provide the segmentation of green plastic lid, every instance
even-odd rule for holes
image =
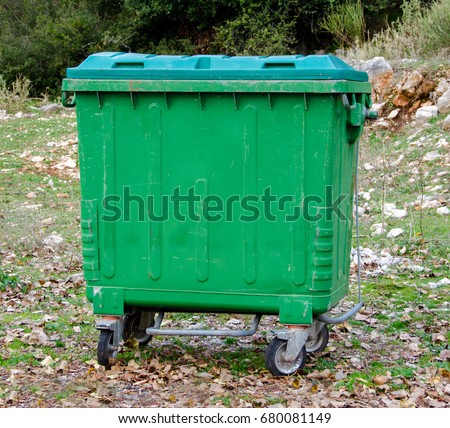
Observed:
[[[67,78],[74,79],[109,79],[126,80],[130,79],[145,80],[343,80],[363,82],[368,82],[368,76],[366,72],[357,71],[340,59],[331,55],[314,55],[304,56],[300,55],[259,57],[255,56],[230,56],[210,55],[182,56],[154,55],[130,53],[116,53],[106,52],[91,55],[77,67],[67,69]]]

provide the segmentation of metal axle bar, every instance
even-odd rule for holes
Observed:
[[[168,329],[162,328],[150,327],[146,329],[146,334],[156,335],[179,336],[214,336],[237,337],[241,337],[254,335],[256,331],[261,320],[262,314],[256,314],[251,325],[250,329],[246,330],[200,330],[192,329]]]

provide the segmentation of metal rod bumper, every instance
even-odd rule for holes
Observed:
[[[156,335],[179,336],[214,336],[237,337],[241,337],[254,335],[259,325],[262,315],[263,314],[256,314],[251,325],[250,329],[246,330],[218,330],[184,329],[168,329],[156,327],[150,327],[146,329],[146,334]]]
[[[355,314],[363,307],[364,303],[362,300],[347,312],[341,316],[337,317],[331,317],[327,315],[323,314],[316,316],[318,320],[327,324],[339,324],[344,322]]]

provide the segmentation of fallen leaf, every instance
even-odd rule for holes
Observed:
[[[444,342],[446,341],[446,337],[442,334],[433,334],[432,336],[432,340],[436,342],[439,341]]]
[[[446,369],[442,368],[439,368],[439,374],[443,377],[450,378],[450,371]]]
[[[450,350],[444,350],[440,352],[440,358],[441,358],[445,360],[450,360]]]
[[[301,383],[299,379],[294,379],[294,380],[291,385],[293,388],[298,389],[300,387]]]
[[[416,343],[412,343],[409,345],[409,349],[414,352],[420,352],[420,349],[418,344]]]
[[[407,340],[411,340],[411,336],[407,333],[403,332],[399,335],[400,340],[407,341]]]
[[[404,399],[408,397],[409,395],[407,391],[403,389],[401,390],[399,390],[391,392],[390,395],[391,396],[395,397],[397,399]]]
[[[128,362],[127,367],[134,369],[136,369],[136,370],[140,368],[140,365],[133,359],[132,359]]]
[[[383,385],[387,383],[389,379],[387,376],[380,375],[376,375],[372,380],[374,380],[372,381],[378,385]]]
[[[306,377],[309,379],[325,379],[330,377],[331,373],[330,369],[326,369],[321,372],[315,370],[311,373],[308,373]]]
[[[38,344],[47,345],[50,341],[49,337],[47,335],[43,330],[39,329],[34,329],[29,335],[27,339],[26,338],[26,343],[33,344]]]

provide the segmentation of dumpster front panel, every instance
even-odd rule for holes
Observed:
[[[101,314],[122,314],[127,305],[195,311],[268,313],[280,315],[282,321],[294,323],[309,322],[313,313],[325,312],[347,294],[355,149],[350,139],[346,110],[339,95],[294,93],[153,93],[79,92],[77,96],[81,172],[83,251],[89,298],[94,302],[94,312]]]

